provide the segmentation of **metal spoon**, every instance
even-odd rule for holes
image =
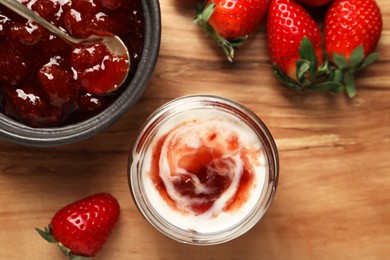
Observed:
[[[0,3],[25,18],[37,23],[52,33],[66,41],[67,43],[77,45],[83,44],[88,45],[95,43],[100,43],[104,44],[109,51],[114,55],[119,56],[124,56],[127,58],[128,62],[127,61],[128,66],[126,74],[120,85],[124,82],[129,72],[130,68],[130,59],[128,50],[126,46],[121,39],[117,36],[102,36],[92,35],[87,38],[83,39],[74,38],[70,36],[63,31],[40,16],[35,12],[31,10],[16,0],[0,0]]]

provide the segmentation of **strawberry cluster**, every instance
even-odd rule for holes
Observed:
[[[266,23],[267,43],[271,60],[274,66],[274,74],[282,83],[295,90],[327,91],[333,93],[346,92],[352,99],[356,94],[354,79],[355,74],[377,60],[380,56],[374,52],[380,38],[382,29],[382,17],[380,9],[375,0],[253,0],[249,1],[235,0],[206,0],[201,6],[195,20],[206,32],[220,44],[229,60],[233,60],[234,51],[258,26],[267,14]],[[308,11],[307,6],[314,8],[321,7],[325,12],[325,18],[321,23],[323,31],[315,19],[319,17],[312,17]]]

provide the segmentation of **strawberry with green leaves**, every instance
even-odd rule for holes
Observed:
[[[234,49],[244,42],[247,38],[261,23],[268,9],[270,0],[205,0],[199,7],[198,13],[194,20],[204,31],[220,45],[229,61],[232,61],[234,56]]]
[[[382,29],[382,19],[381,12],[375,0],[335,0],[327,11],[324,26],[325,49],[336,68],[332,69],[333,78],[344,84],[348,95],[352,97],[356,95],[356,90],[354,82],[354,74],[374,62],[380,56],[374,52],[380,38]]]
[[[62,208],[56,213],[48,227],[43,230],[36,229],[43,238],[52,243],[57,243],[62,252],[67,256],[73,260],[83,260],[92,258],[100,251],[106,242],[115,226],[118,220],[120,212],[120,208],[116,199],[109,194],[105,193],[98,193],[72,203]]]
[[[318,79],[327,73],[328,69],[327,62],[324,62],[323,43],[318,25],[309,14],[302,6],[291,0],[271,0],[267,21],[267,29],[269,54],[274,65],[274,72],[277,78],[283,83],[293,89],[301,91],[306,89],[317,90],[326,90],[332,92],[341,92],[341,85],[337,83],[320,82]]]

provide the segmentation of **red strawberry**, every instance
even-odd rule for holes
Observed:
[[[355,72],[362,69],[375,61],[379,56],[374,51],[380,38],[382,29],[382,18],[380,10],[375,0],[335,0],[330,7],[326,14],[324,26],[325,48],[330,58],[335,64],[337,72],[339,72],[342,82],[345,84],[348,95],[352,98],[356,93],[353,76]]]
[[[320,31],[316,23],[303,7],[291,0],[272,0],[270,6],[267,22],[268,46],[271,59],[274,64],[275,74],[283,83],[296,90],[303,90],[310,87],[316,88],[319,86],[311,87],[315,83],[315,79],[325,73],[327,68],[326,63],[322,66],[323,60],[322,41]],[[326,86],[332,88],[327,90],[338,92],[337,86]]]
[[[43,238],[52,243],[57,243],[61,250],[72,259],[85,259],[85,257],[94,257],[102,248],[106,242],[115,226],[119,218],[120,210],[117,200],[109,194],[105,193],[98,193],[72,203],[64,207],[57,212],[49,225],[44,231],[36,229]]]
[[[316,7],[324,5],[329,3],[334,0],[297,0],[302,3],[310,6],[314,6]]]
[[[267,12],[270,0],[205,0],[199,9],[198,14],[194,21],[211,37],[219,43],[228,59],[232,61],[234,54],[234,49],[245,41],[249,34],[253,32],[261,23],[266,12]]]

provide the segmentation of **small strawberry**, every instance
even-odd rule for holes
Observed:
[[[116,199],[107,193],[98,193],[72,203],[62,208],[56,213],[48,227],[42,230],[35,228],[43,238],[52,243],[58,243],[59,247],[65,255],[75,260],[86,259],[93,257],[100,251],[106,242],[115,226],[119,217],[120,211],[119,205]]]
[[[194,20],[210,37],[217,41],[222,48],[229,61],[233,61],[234,49],[244,42],[250,33],[252,33],[261,23],[268,9],[270,0],[205,0],[200,6],[197,15]]]
[[[313,19],[303,7],[291,0],[272,0],[270,6],[267,21],[268,47],[272,62],[274,63],[275,75],[280,80],[286,85],[295,90],[304,90],[309,88],[313,90],[327,90],[333,92],[340,92],[339,84],[328,83],[325,85],[317,85],[316,79],[327,73],[327,62],[324,62],[322,46],[322,40],[319,28]]]
[[[382,29],[382,17],[381,12],[375,0],[335,0],[327,11],[325,19],[324,27],[325,49],[335,65],[334,73],[339,75],[338,77],[345,85],[348,96],[352,97],[356,95],[356,90],[354,82],[354,73],[366,67],[379,58],[379,55],[374,52],[380,38]]]
[[[316,7],[324,5],[329,3],[334,0],[298,0],[298,2],[300,2],[309,6],[313,6]]]

